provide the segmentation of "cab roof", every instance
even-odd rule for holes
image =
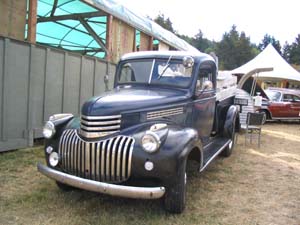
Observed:
[[[199,52],[197,52],[191,51],[193,52],[187,51],[141,51],[139,52],[127,53],[121,57],[121,60],[137,59],[152,58],[168,58],[171,56],[175,58],[179,58],[180,59],[186,56],[189,56],[193,57],[195,61],[207,59],[206,60],[214,61],[213,57],[207,54]]]

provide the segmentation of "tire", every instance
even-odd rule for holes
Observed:
[[[56,184],[60,190],[68,192],[74,190],[75,188],[66,184],[56,181]]]
[[[264,113],[264,119],[262,124],[265,124],[267,119],[269,119],[269,115],[268,111],[264,110],[262,110],[258,112],[263,113]]]
[[[235,143],[236,139],[235,130],[236,124],[236,120],[234,120],[234,125],[233,123],[232,128],[228,135],[230,135],[230,139],[231,141],[220,154],[220,156],[227,157],[229,157],[231,155],[234,148]]]
[[[183,212],[185,207],[186,201],[186,185],[187,181],[186,168],[186,162],[185,160],[184,164],[180,170],[178,175],[175,177],[177,178],[173,186],[167,189],[164,200],[165,208],[168,212],[178,214]]]

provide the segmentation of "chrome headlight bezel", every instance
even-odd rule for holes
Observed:
[[[144,135],[141,140],[141,144],[144,151],[148,153],[152,153],[156,152],[159,148],[161,144],[161,142],[160,138],[157,134],[153,132],[148,130]]]
[[[55,125],[52,121],[47,121],[44,126],[43,129],[43,136],[48,139],[52,138],[56,132]]]

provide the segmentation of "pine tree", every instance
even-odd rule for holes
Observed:
[[[234,24],[228,34],[227,31],[223,36],[222,40],[218,43],[217,44],[216,49],[216,53],[219,58],[220,69],[223,70],[231,70],[236,68],[242,65],[250,60],[255,57],[257,51],[252,50],[255,48],[252,44],[251,45],[250,38],[246,36],[245,32],[241,32],[241,34],[240,35],[235,26]]]
[[[290,48],[290,52],[288,53],[290,53],[289,57],[290,61],[289,61],[291,64],[300,65],[300,35],[299,33],[295,40],[291,45]]]
[[[171,32],[175,34],[176,33],[173,27],[173,23],[171,22],[170,18],[165,19],[165,18],[164,14],[160,14],[153,20],[162,27]]]
[[[285,60],[289,63],[291,63],[290,61],[290,57],[291,45],[287,44],[289,43],[287,42],[286,41],[283,47],[283,51],[282,55]]]
[[[277,40],[276,40],[274,36],[270,36],[269,34],[265,34],[265,35],[262,41],[258,46],[258,48],[262,51],[271,43],[273,46],[277,51],[280,55],[282,55],[280,42]]]

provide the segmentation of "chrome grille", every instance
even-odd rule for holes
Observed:
[[[161,117],[165,117],[179,114],[183,114],[183,107],[178,107],[180,108],[175,108],[164,110],[149,112],[147,114],[147,120],[161,118]]]
[[[96,138],[106,136],[113,133],[119,132],[120,130],[121,119],[121,115],[103,116],[86,116],[82,115],[81,118],[81,127],[80,134],[83,136],[87,138]]]
[[[131,166],[132,152],[134,144],[134,138],[120,135],[109,139],[97,142],[88,142],[81,139],[78,135],[76,130],[65,130],[61,137],[59,147],[59,154],[61,157],[61,167],[66,173],[93,180],[112,183],[118,183],[126,180],[130,177],[131,171]]]

